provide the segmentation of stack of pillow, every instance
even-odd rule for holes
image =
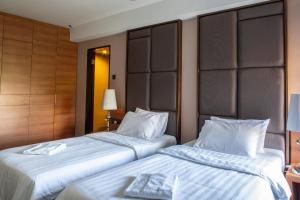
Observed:
[[[118,129],[117,128],[117,133],[120,134],[128,136],[140,138],[148,140],[152,140],[160,137],[163,136],[166,130],[168,121],[168,113],[166,112],[154,112],[143,110],[139,108],[136,108],[135,112],[130,112],[132,111],[127,112]]]
[[[269,124],[270,120],[245,120],[225,119],[212,116],[210,120],[206,120],[204,126],[203,126],[198,139],[194,145],[194,147],[197,147],[210,150],[224,153],[240,155],[252,157],[256,157],[256,153],[264,153],[264,144],[267,128]]]

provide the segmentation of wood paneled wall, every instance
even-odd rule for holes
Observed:
[[[22,145],[63,138],[74,136],[75,120],[75,98],[77,55],[77,43],[70,42],[69,31],[67,28],[60,27],[3,13],[0,13],[0,121],[0,149]]]

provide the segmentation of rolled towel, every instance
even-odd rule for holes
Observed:
[[[135,179],[124,192],[125,196],[131,197],[142,198],[151,199],[155,199],[170,200],[174,198],[174,194],[176,193],[176,189],[179,183],[178,182],[178,176],[174,175],[152,174],[139,174]]]
[[[48,155],[50,156],[58,153],[66,149],[67,145],[63,143],[49,142],[51,143],[44,143],[35,145],[32,147],[28,149],[23,151],[23,154],[34,155]]]

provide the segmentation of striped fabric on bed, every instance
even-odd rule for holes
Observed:
[[[133,162],[129,164],[104,173],[73,185],[62,192],[58,199],[72,200],[103,199],[126,199],[123,195],[123,193],[126,188],[133,180],[137,174],[146,173],[158,173],[175,174],[179,176],[179,186],[176,195],[176,200],[180,199],[205,200],[217,199],[223,200],[230,199],[257,200],[261,199],[266,200],[276,199],[275,198],[268,182],[263,179],[256,176],[229,170],[202,165],[167,155],[158,154],[145,159]]]

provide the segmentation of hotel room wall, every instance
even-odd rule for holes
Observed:
[[[76,110],[76,124],[75,135],[83,135],[85,132],[85,116],[86,94],[86,78],[87,54],[87,50],[91,48],[95,48],[110,45],[110,75],[109,79],[110,87],[116,89],[116,93],[117,103],[119,108],[125,108],[125,88],[126,56],[126,32],[114,35],[107,37],[102,38],[79,43],[78,46],[78,56],[77,79],[77,87]],[[116,75],[116,79],[114,81],[111,77],[112,75]]]
[[[300,21],[299,23],[300,15],[300,0],[286,0],[287,4],[287,9],[288,17],[287,15],[288,27],[288,36],[287,34],[288,42],[288,79],[288,91],[289,95],[293,93],[300,93],[300,36]],[[300,162],[300,146],[296,144],[296,140],[300,138],[300,134],[293,133],[291,141],[291,160],[294,164],[294,162]]]
[[[114,80],[110,79],[110,88],[116,89],[118,107],[123,108],[125,107],[125,89],[126,55],[126,33],[121,33],[107,37],[79,43],[78,50],[78,65],[77,88],[76,122],[76,135],[81,135],[84,133],[85,121],[85,110],[86,76],[87,50],[91,48],[99,47],[107,45],[111,45],[111,52],[110,75],[116,74],[116,79]],[[182,56],[183,60],[182,75],[182,110],[181,125],[182,141],[185,142],[195,138],[197,134],[197,78],[197,18],[183,21],[183,43]]]
[[[182,136],[182,142],[188,141],[196,137],[197,133],[197,106],[196,99],[197,92],[196,88],[197,84],[197,19],[191,19],[189,20],[184,20],[183,25],[182,58],[183,62],[182,77],[182,118],[181,124],[182,128],[181,132]],[[110,74],[118,72],[117,79],[111,82],[111,87],[117,87],[118,99],[119,106],[124,107],[125,97],[125,85],[126,53],[126,32],[112,36],[98,39],[85,42],[79,43],[78,66],[78,72],[82,73],[78,76],[77,91],[78,102],[77,109],[76,134],[81,135],[80,134],[84,133],[85,109],[85,101],[86,53],[87,49],[103,45],[114,44],[112,48],[112,56],[111,61],[116,63],[110,67],[115,71]],[[288,13],[288,80],[288,93],[300,93],[300,27],[299,21],[300,15],[300,0],[287,0]],[[299,153],[293,155],[300,161],[300,147],[292,144],[292,151],[299,152]],[[300,135],[296,137],[300,139]],[[291,139],[295,140],[295,136]]]
[[[51,140],[74,135],[75,97],[74,99],[76,74],[72,72],[76,69],[77,55],[77,46],[69,41],[69,30],[65,28],[60,27],[3,13],[0,13],[0,65],[1,69],[0,94],[0,149],[43,141]],[[66,120],[66,115],[72,125],[74,130],[66,130],[61,121]],[[68,98],[71,94],[72,98]],[[72,103],[68,103],[71,99]]]

